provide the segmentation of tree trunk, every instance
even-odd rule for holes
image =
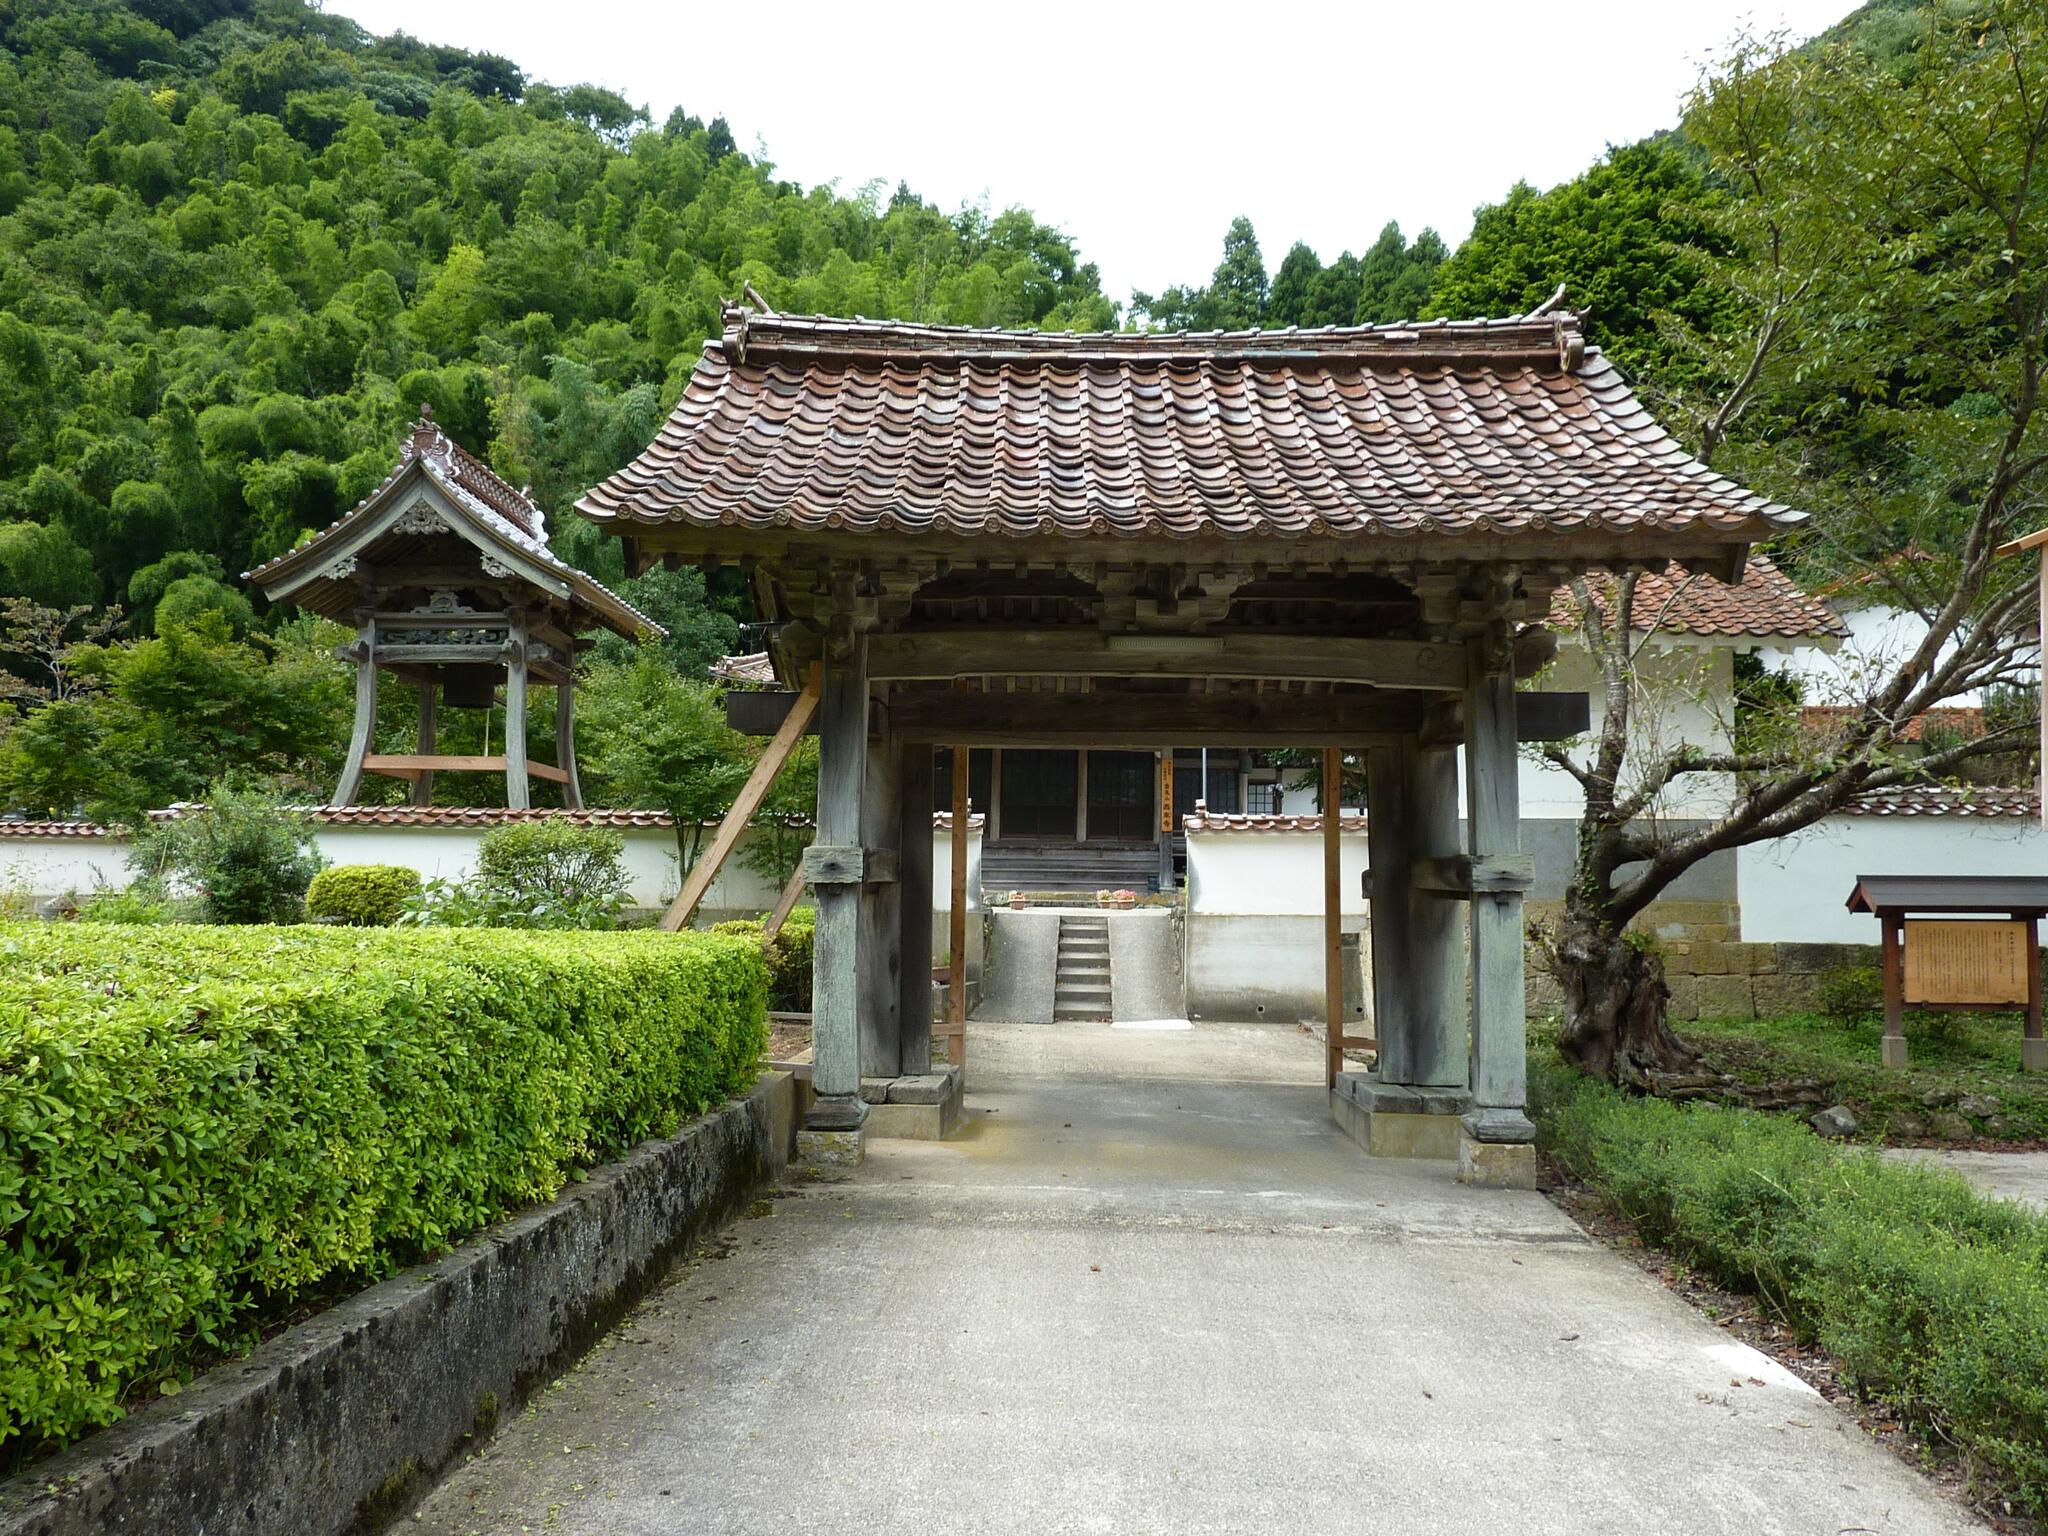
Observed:
[[[1569,900],[1566,911],[1542,944],[1546,962],[1564,995],[1563,1053],[1586,1073],[1638,1091],[1681,1097],[1721,1086],[1719,1075],[1702,1071],[1698,1052],[1672,1032],[1668,1020],[1669,992],[1660,955]]]

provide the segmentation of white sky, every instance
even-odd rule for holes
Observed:
[[[783,177],[852,191],[868,179],[901,180],[945,210],[983,198],[995,209],[1019,203],[1074,237],[1112,297],[1207,279],[1232,216],[1251,215],[1270,271],[1297,238],[1330,260],[1346,247],[1362,252],[1390,217],[1410,235],[1431,224],[1455,247],[1479,204],[1498,200],[1518,178],[1544,187],[1573,176],[1606,150],[1670,125],[1700,66],[1744,26],[1808,37],[1853,9],[1855,0],[1357,0],[1352,4],[1098,3],[1041,10],[958,0],[887,5],[800,1],[711,7],[685,0],[328,0],[367,28],[498,53],[557,86],[590,80],[649,108],[656,125],[678,104],[705,119],[725,114],[742,149],[764,149]]]

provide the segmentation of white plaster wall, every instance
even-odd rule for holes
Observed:
[[[1857,878],[1867,874],[2048,874],[2048,837],[2033,818],[1907,817],[1848,816],[1829,818],[1803,833],[1737,850],[1742,939],[1751,942],[1815,942],[1877,944],[1880,930],[1875,917],[1847,912],[1844,904]]]
[[[1188,1016],[1235,1020],[1321,1018],[1323,1006],[1323,835],[1319,831],[1189,832],[1183,972]],[[1361,935],[1369,924],[1361,877],[1369,865],[1365,832],[1340,832],[1340,892],[1343,932]]]
[[[984,940],[980,871],[983,829],[971,826],[967,841],[967,865],[966,906],[969,916],[965,929],[965,961],[969,981],[977,981],[982,975]],[[933,925],[932,954],[935,961],[949,954],[951,945],[951,831],[935,829],[933,835]]]
[[[38,899],[126,887],[133,879],[126,840],[114,838],[0,837],[0,891]],[[328,864],[384,863],[415,868],[426,879],[462,880],[474,873],[483,829],[368,825],[323,825],[316,831],[316,845]],[[620,828],[628,877],[628,903],[640,907],[665,906],[678,891],[678,851],[673,830],[664,828]],[[772,910],[781,890],[742,864],[739,856],[754,833],[749,831],[712,884],[703,905],[705,912],[723,915]],[[942,919],[950,910],[950,834],[934,831],[934,911]],[[969,832],[969,911],[978,910],[981,831]]]
[[[1730,746],[1734,651],[1726,645],[1666,644],[1645,655],[1639,669],[1643,694],[1631,712],[1632,762],[1687,742],[1718,752]],[[1572,775],[1545,760],[1533,744],[1518,753],[1518,789],[1523,819],[1576,821],[1584,804],[1581,789]],[[1603,699],[1594,663],[1581,646],[1565,638],[1555,663],[1528,686],[1545,691],[1588,693],[1591,732],[1597,732],[1604,719]],[[1732,782],[1723,775],[1688,775],[1659,801],[1659,814],[1674,819],[1712,818],[1726,811]],[[1311,812],[1316,806],[1316,771],[1292,770],[1283,776],[1283,808],[1290,813]],[[1466,804],[1463,751],[1459,750],[1457,767],[1460,816]],[[1583,760],[1588,737],[1567,748],[1575,759]]]
[[[383,825],[327,825],[319,828],[315,838],[324,859],[331,864],[381,863],[412,867],[428,880],[460,881],[474,874],[482,828],[407,827]],[[644,907],[664,905],[678,890],[678,855],[674,832],[666,828],[620,828],[625,852],[628,904]],[[713,910],[771,908],[779,893],[758,876],[739,865],[737,850],[707,894],[705,906]]]
[[[1924,640],[1929,626],[1918,614],[1882,606],[1851,606],[1838,601],[1832,605],[1850,632],[1847,638],[1829,648],[1816,644],[1763,651],[1765,661],[1802,679],[1807,683],[1806,703],[1818,705],[1853,703],[1890,672]],[[1981,692],[1972,690],[1944,702],[1960,706],[1982,704]],[[2033,669],[2030,660],[2020,668],[2023,676]],[[1942,651],[1944,656],[1953,651],[1953,644]]]
[[[1242,915],[1321,915],[1323,895],[1322,833],[1318,831],[1190,832],[1187,838],[1187,910],[1191,913]],[[1367,837],[1363,830],[1340,833],[1340,891],[1345,915],[1361,917],[1366,909],[1361,877],[1367,866]]]
[[[10,896],[35,901],[75,893],[82,896],[98,890],[125,888],[133,878],[128,862],[129,845],[124,838],[8,837],[0,839],[0,889]]]
[[[1714,753],[1731,746],[1734,650],[1726,645],[1659,643],[1638,661],[1639,695],[1631,708],[1631,762],[1642,763],[1676,746],[1692,744]],[[1584,804],[1578,783],[1568,772],[1543,760],[1537,747],[1520,752],[1519,788],[1523,818],[1576,820]],[[1588,742],[1604,722],[1604,693],[1594,662],[1580,644],[1566,638],[1553,665],[1530,685],[1543,690],[1588,693],[1590,718]],[[1712,818],[1727,810],[1733,783],[1724,775],[1687,775],[1666,792],[1658,804],[1662,816],[1685,819]],[[1585,760],[1584,743],[1566,748],[1576,760]],[[1463,814],[1464,788],[1461,752],[1460,805]]]
[[[951,908],[951,830],[935,829],[933,835],[932,878],[934,912],[943,916],[949,915]],[[983,828],[971,826],[967,840],[967,862],[966,905],[970,914],[981,909],[981,878],[980,874]]]

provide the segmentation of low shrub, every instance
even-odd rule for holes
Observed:
[[[1710,1106],[1630,1099],[1591,1083],[1563,1091],[1549,1081],[1541,1126],[1557,1160],[1633,1221],[1644,1236],[1733,1288],[1752,1292],[1802,1336],[1839,1357],[1858,1390],[1895,1407],[1934,1441],[1954,1446],[1995,1474],[2010,1498],[2037,1512],[2048,1510],[2048,1218],[1977,1195],[1958,1175],[1827,1145],[1794,1119]]]
[[[815,910],[808,907],[793,910],[773,940],[764,939],[765,923],[755,919],[732,919],[712,925],[711,932],[750,938],[759,945],[769,974],[769,1008],[779,1012],[809,1013],[812,1009],[812,984],[815,937]]]
[[[615,830],[554,819],[504,824],[489,831],[479,843],[476,880],[489,891],[515,899],[564,905],[582,902],[604,903],[614,913],[623,902],[627,886],[623,837]]]
[[[144,879],[195,893],[205,921],[226,924],[295,923],[302,915],[305,890],[320,866],[310,815],[269,792],[220,783],[213,785],[205,804],[185,808],[180,815],[148,822],[137,834],[130,859]]]
[[[749,1086],[765,1041],[766,971],[755,945],[717,936],[17,924],[0,926],[0,1467],[120,1415],[124,1399],[245,1342],[300,1302],[368,1281],[449,1246],[520,1206],[555,1195],[567,1179]]]
[[[379,864],[333,865],[316,874],[306,891],[305,906],[307,918],[356,926],[390,926],[422,892],[422,877],[411,867]]]
[[[1823,1016],[1840,1023],[1853,1023],[1883,1014],[1884,994],[1881,972],[1876,965],[1842,965],[1825,970],[1819,977],[1816,1002]]]
[[[496,827],[480,841],[477,873],[465,881],[432,880],[407,901],[398,922],[415,925],[597,930],[616,929],[626,892],[623,838],[615,831],[551,819]]]
[[[603,931],[619,927],[619,907],[614,900],[513,891],[485,883],[479,876],[464,881],[430,880],[406,902],[397,922],[406,926]]]
[[[815,940],[815,909],[798,907],[792,912],[775,938],[766,947],[765,956],[769,970],[772,1005],[778,1011],[808,1013],[813,1008],[813,967]]]
[[[172,898],[159,881],[144,879],[120,889],[100,889],[81,898],[74,915],[77,920],[96,923],[153,924],[200,921],[200,910],[197,898]]]

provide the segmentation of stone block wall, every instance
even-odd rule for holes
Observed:
[[[1822,980],[1828,972],[1847,967],[1876,965],[1878,958],[1877,946],[1827,943],[1748,943],[1731,940],[1677,940],[1664,944],[1667,981],[1671,991],[1672,1020],[1770,1017],[1817,1011]]]
[[[1823,976],[1844,966],[1875,966],[1879,960],[1877,946],[1848,944],[1748,943],[1731,940],[1676,940],[1662,943],[1671,1002],[1669,1016],[1674,1021],[1765,1018],[1817,1011]],[[1527,973],[1527,1007],[1532,1018],[1555,1016],[1562,1011],[1562,998],[1554,981],[1531,960]]]
[[[1878,946],[1846,943],[1757,943],[1740,941],[1739,915],[1731,905],[1707,902],[1664,902],[1651,907],[1640,927],[1656,936],[1671,993],[1670,1016],[1675,1023],[1704,1019],[1747,1019],[1815,1012],[1823,976],[1838,968],[1878,964]],[[1527,1005],[1531,1018],[1555,1016],[1563,1010],[1560,992],[1532,955],[1527,971]],[[1531,926],[1555,915],[1555,903],[1530,903]]]

